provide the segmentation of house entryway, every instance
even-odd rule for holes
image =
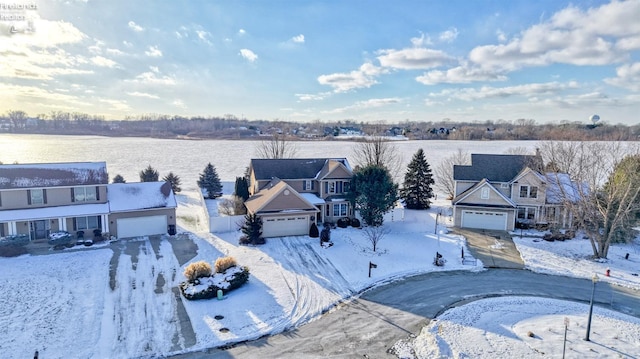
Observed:
[[[48,223],[49,225],[48,220],[38,220],[34,221],[30,221],[31,240],[43,239],[47,238],[49,228]]]
[[[524,269],[524,263],[509,233],[505,231],[462,228],[456,228],[452,231],[465,237],[467,241],[467,245],[473,257],[480,260],[485,268],[497,268]]]

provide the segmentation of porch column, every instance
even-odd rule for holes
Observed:
[[[61,218],[63,217],[59,218],[58,217],[58,222],[59,230],[62,231],[67,231],[67,227],[66,218]]]
[[[8,234],[11,235],[16,235],[17,233],[17,223],[16,221],[12,221],[8,223]]]
[[[102,228],[102,232],[104,233],[108,233],[109,231],[109,222],[108,215],[104,214],[105,215],[101,215]]]

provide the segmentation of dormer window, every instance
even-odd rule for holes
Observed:
[[[313,181],[311,180],[305,180],[304,183],[304,189],[305,191],[309,191],[313,190]]]
[[[521,187],[520,185],[520,190],[519,197],[522,198],[537,198],[537,195],[538,187],[534,186],[530,186],[522,185]]]

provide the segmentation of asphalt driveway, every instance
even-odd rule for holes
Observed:
[[[524,263],[509,233],[505,231],[486,230],[478,229],[466,229],[456,228],[452,231],[463,236],[467,239],[467,245],[473,257],[481,260],[485,268],[522,269],[524,269]]]

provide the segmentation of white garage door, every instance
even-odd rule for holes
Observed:
[[[497,230],[506,230],[507,226],[507,213],[484,211],[462,211],[462,228],[475,228]]]
[[[310,225],[308,216],[290,216],[286,217],[281,217],[263,218],[263,237],[280,237],[285,236],[306,235],[308,234]]]
[[[117,230],[118,238],[138,237],[143,236],[167,233],[167,219],[166,215],[160,215],[156,216],[151,216],[117,219]]]

